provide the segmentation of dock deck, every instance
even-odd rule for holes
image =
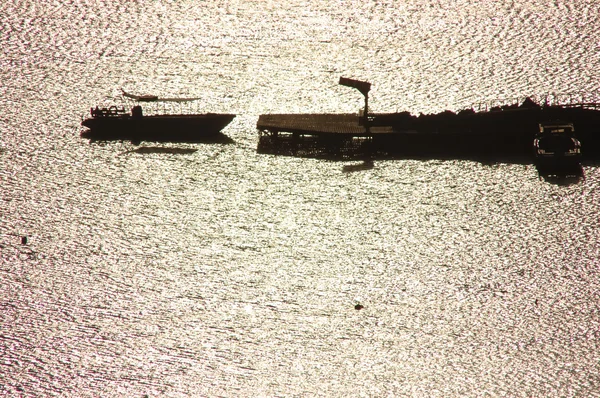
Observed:
[[[369,129],[365,128],[358,114],[272,114],[260,115],[257,124],[259,134],[258,151],[262,153],[285,154],[296,156],[327,156],[344,158],[365,156],[394,157],[481,158],[517,157],[530,156],[533,141],[541,120],[565,120],[575,124],[577,136],[585,147],[585,159],[600,158],[600,109],[581,106],[577,107],[524,106],[483,112],[444,112],[436,114],[415,116],[406,112],[390,114],[369,114]]]
[[[268,114],[260,115],[257,124],[259,135],[258,152],[264,153],[280,154],[298,156],[320,156],[363,157],[370,154],[373,150],[372,145],[374,138],[394,135],[392,126],[373,126],[368,129],[360,123],[360,117],[356,114]]]
[[[356,114],[267,114],[260,115],[257,124],[257,129],[263,134],[271,135],[281,133],[289,133],[299,135],[324,136],[346,136],[347,138],[358,137],[370,137],[376,134],[388,134],[393,132],[391,126],[383,126],[371,127],[368,132],[365,126],[359,124],[359,116]]]

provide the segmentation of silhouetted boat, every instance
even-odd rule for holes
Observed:
[[[536,136],[533,143],[534,149],[535,163],[539,170],[557,170],[570,169],[580,166],[581,158],[581,143],[575,136],[573,123],[559,121],[540,123],[539,133]]]
[[[129,113],[122,107],[112,106],[105,108],[92,108],[90,117],[82,121],[82,125],[90,129],[82,133],[82,137],[97,140],[130,140],[135,142],[146,141],[169,142],[203,142],[209,137],[217,135],[235,118],[235,114],[218,114],[214,113],[194,114],[168,114],[144,115],[140,105],[134,105]],[[154,101],[148,96],[144,96],[140,101]]]

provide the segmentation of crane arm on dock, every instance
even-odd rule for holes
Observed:
[[[356,89],[362,93],[364,97],[365,101],[364,110],[363,114],[360,116],[359,121],[360,124],[365,126],[369,133],[368,105],[368,94],[371,87],[371,83],[352,79],[340,77],[339,84]]]
[[[358,90],[365,96],[367,96],[369,91],[371,87],[371,83],[352,79],[341,77],[340,76],[339,84],[345,86],[354,88]]]

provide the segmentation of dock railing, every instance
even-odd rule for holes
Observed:
[[[136,105],[141,105],[145,116],[158,115],[167,115],[171,114],[184,115],[189,115],[206,113],[205,104],[201,101],[193,100],[195,101],[171,102],[164,102],[160,101],[152,102],[140,102],[133,100],[126,99],[124,102],[126,105],[126,109],[130,109]]]
[[[485,102],[475,103],[470,107],[477,112],[485,111],[498,110],[516,108],[528,98],[542,107],[553,106],[559,106],[571,108],[600,109],[600,93],[588,94],[590,93],[551,93],[547,94],[511,98],[499,98]]]

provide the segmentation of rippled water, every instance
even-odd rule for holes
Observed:
[[[600,396],[599,240],[598,223],[600,172],[595,164],[584,164],[585,179],[576,182],[540,180],[531,164],[412,159],[376,161],[372,168],[353,163],[256,154],[258,113],[355,112],[361,105],[361,95],[337,84],[340,75],[372,81],[372,110],[426,112],[460,108],[474,102],[552,92],[597,92],[600,55],[598,38],[600,5],[592,1],[490,1],[474,6],[465,1],[315,1],[97,2],[93,1],[41,2],[9,0],[0,4],[0,174],[2,183],[0,217],[0,396]],[[142,151],[128,143],[91,143],[79,137],[80,115],[99,101],[116,99],[121,87],[131,92],[203,98],[206,111],[241,114],[225,131],[234,144],[142,144]]]

